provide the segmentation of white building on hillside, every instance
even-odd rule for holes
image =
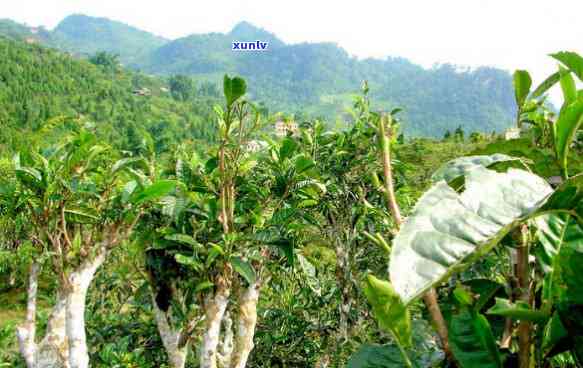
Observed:
[[[513,127],[507,129],[504,134],[505,140],[519,139],[520,138],[520,134],[521,132],[519,128]]]

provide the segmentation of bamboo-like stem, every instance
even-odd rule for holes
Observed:
[[[530,304],[529,255],[528,226],[524,224],[521,228],[521,242],[520,246],[517,250],[517,256],[516,275],[520,292],[519,299]],[[531,323],[527,321],[520,321],[518,327],[519,349],[519,368],[530,368],[531,331]]]
[[[381,158],[383,166],[384,180],[384,192],[388,207],[398,228],[402,225],[403,221],[398,203],[395,196],[391,159],[391,149],[392,123],[392,117],[383,114],[379,120],[378,128],[379,130],[379,140],[381,151]],[[447,325],[440,309],[438,302],[436,290],[432,288],[422,297],[427,308],[434,327],[439,337],[442,347],[449,361],[454,360],[449,344]]]
[[[390,119],[384,114],[379,121],[379,137],[384,178],[384,194],[390,211],[397,226],[400,227],[402,223],[402,219],[399,206],[396,199],[394,188],[394,182],[392,170],[390,146],[391,132]]]

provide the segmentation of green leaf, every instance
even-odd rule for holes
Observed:
[[[513,82],[515,93],[515,99],[517,106],[521,109],[530,91],[532,80],[528,72],[524,70],[516,70],[513,76]]]
[[[66,208],[64,211],[67,216],[67,221],[77,223],[92,223],[99,220],[99,217],[95,213],[95,212],[89,209],[83,208]]]
[[[239,257],[232,257],[230,261],[232,265],[234,270],[238,273],[246,280],[249,285],[253,285],[256,281],[256,273],[254,269],[249,262],[245,261]]]
[[[489,167],[497,163],[502,162],[521,160],[518,158],[502,154],[494,154],[492,155],[481,155],[461,157],[450,161],[441,166],[431,177],[431,181],[435,183],[444,179],[448,183],[466,174],[477,167]]]
[[[406,367],[406,363],[404,361],[398,348],[391,345],[362,344],[358,351],[352,355],[347,363],[347,368],[399,368]]]
[[[541,349],[546,357],[550,357],[551,356],[569,349],[571,344],[567,331],[561,321],[559,314],[555,312],[547,324],[544,329]]]
[[[192,257],[181,254],[176,254],[175,256],[175,260],[179,263],[185,265],[193,267],[196,269],[200,267],[201,263]]]
[[[498,282],[483,278],[479,278],[475,279],[471,279],[463,282],[463,285],[469,287],[473,294],[480,295],[474,305],[474,311],[480,312],[488,303],[491,299],[497,295],[500,296],[506,296],[504,289],[504,285],[499,283]]]
[[[308,285],[311,290],[318,295],[320,295],[321,291],[320,283],[316,273],[316,269],[314,265],[307,259],[301,254],[297,254],[298,263],[304,274]]]
[[[114,174],[121,170],[123,170],[128,167],[137,166],[138,166],[143,169],[148,169],[148,167],[147,163],[144,158],[140,157],[129,157],[131,158],[127,158],[121,159],[114,163],[114,164],[111,169],[111,173]]]
[[[232,104],[246,93],[246,84],[245,80],[239,77],[235,77],[231,78],[226,74],[224,77],[224,82],[223,86],[225,98],[226,98],[227,105],[229,108]]]
[[[134,192],[138,186],[138,182],[135,180],[131,180],[125,184],[122,190],[122,203],[126,203],[130,200],[131,196]]]
[[[550,55],[550,56],[561,62],[564,65],[577,75],[578,78],[583,81],[583,57],[574,52],[563,51]]]
[[[577,99],[577,89],[573,78],[570,72],[562,67],[560,67],[560,83],[563,94],[564,100],[564,105],[569,105]]]
[[[137,204],[143,204],[143,203],[156,200],[174,191],[177,185],[177,182],[173,180],[160,180],[147,187],[142,190],[134,192],[132,196],[132,203]]]
[[[513,303],[506,299],[499,298],[495,298],[496,304],[487,311],[487,314],[508,317],[516,320],[536,322],[545,322],[550,318],[549,314],[544,312],[545,311],[533,310],[525,301],[517,301]]]
[[[292,156],[298,147],[298,145],[295,140],[289,137],[285,137],[283,141],[279,151],[279,155],[280,161],[282,161]]]
[[[412,337],[411,320],[409,312],[407,308],[389,282],[377,279],[374,275],[368,274],[364,284],[364,292],[368,300],[372,307],[374,315],[381,328],[391,333],[401,346],[410,346]]]
[[[194,248],[202,248],[202,245],[195,240],[192,236],[185,234],[173,234],[165,236],[165,239],[182,243],[190,245]]]
[[[578,100],[568,105],[564,106],[556,123],[555,124],[555,148],[559,164],[566,176],[567,170],[567,159],[570,145],[574,138],[575,134],[583,122],[583,100]]]
[[[544,94],[557,83],[558,83],[561,78],[561,74],[560,72],[556,72],[551,75],[536,88],[532,93],[530,97],[530,98],[534,99],[540,97]]]
[[[205,282],[198,283],[195,288],[194,292],[197,293],[204,290],[211,288],[214,286],[214,283],[213,283],[209,281],[203,281]]]
[[[453,315],[449,327],[449,335],[452,352],[462,368],[499,368],[503,367],[500,355],[488,321],[484,316],[474,311],[470,308],[464,306],[459,313]]]
[[[430,288],[449,278],[453,274],[466,268],[497,245],[508,232],[535,212],[553,190],[546,181],[536,175],[522,170],[510,169],[505,173],[500,173],[477,166],[466,175],[465,190],[460,195],[444,182],[439,182],[432,187],[420,198],[411,215],[407,218],[393,242],[389,270],[392,284],[405,303],[409,303]]]
[[[300,174],[315,167],[315,162],[310,158],[303,155],[299,156],[295,159],[295,165],[296,171],[299,175]]]

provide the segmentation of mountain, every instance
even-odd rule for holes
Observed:
[[[122,63],[131,65],[139,61],[155,49],[165,44],[167,40],[123,23],[103,18],[91,17],[84,15],[77,14],[69,16],[62,20],[52,32],[52,44],[58,48],[78,54],[90,55],[100,51],[105,51],[119,55]]]
[[[31,27],[21,24],[9,19],[0,19],[0,34],[10,39],[24,41],[30,43],[40,42],[45,43],[50,43],[51,37],[51,32],[46,30],[44,27]]]
[[[280,111],[295,115],[298,120],[310,117],[324,117],[329,120],[346,117],[345,109],[352,105],[352,96],[359,91],[363,80],[368,80],[374,108],[388,110],[398,106],[403,108],[404,131],[409,135],[440,136],[461,126],[468,132],[475,131],[487,132],[503,130],[512,124],[515,114],[511,74],[503,70],[487,67],[470,69],[448,64],[438,65],[428,69],[417,65],[404,58],[390,57],[383,59],[357,59],[334,43],[309,43],[287,44],[272,33],[246,22],[240,22],[228,33],[195,34],[173,40],[167,40],[116,21],[82,15],[73,15],[66,18],[52,31],[48,31],[37,41],[79,55],[86,55],[101,51],[119,54],[122,63],[150,74],[167,75],[183,74],[192,76],[200,82],[211,82],[219,86],[224,73],[241,75],[248,80],[250,98],[265,104],[271,112]],[[267,50],[254,52],[232,50],[232,42],[257,41],[269,42]],[[0,21],[0,35],[3,28]]]
[[[57,137],[65,130],[74,129],[76,124],[89,122],[94,125],[100,138],[116,147],[128,150],[134,150],[143,145],[144,139],[149,140],[158,152],[162,152],[178,142],[188,140],[196,140],[199,145],[214,141],[215,131],[213,105],[222,101],[217,90],[189,88],[188,84],[183,85],[181,92],[189,98],[176,97],[167,80],[120,68],[91,63],[40,45],[14,41],[0,36],[0,147],[1,152],[11,152],[40,141],[46,143],[53,137]]]
[[[360,60],[351,56],[344,50],[333,43],[312,43],[286,44],[274,35],[243,21],[237,25],[228,34],[216,33],[201,35],[192,35],[169,42],[151,53],[139,66],[151,74],[185,74],[208,80],[217,80],[224,73],[239,74],[248,79],[250,95],[255,99],[262,101],[272,109],[307,115],[333,118],[342,114],[346,107],[351,105],[353,94],[359,91],[363,80],[368,80],[375,108],[389,110],[397,106],[404,107],[405,132],[412,135],[441,136],[447,130],[452,130],[461,125],[467,131],[500,131],[512,124],[515,110],[511,76],[506,71],[485,67],[469,70],[446,64],[427,69],[418,66],[403,58],[370,59]],[[239,52],[231,50],[231,42],[236,41],[251,41],[255,40],[268,41],[270,46],[266,52]]]

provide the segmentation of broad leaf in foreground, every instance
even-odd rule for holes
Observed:
[[[347,368],[401,368],[406,366],[404,361],[398,348],[394,346],[386,345],[363,344],[360,348],[354,355],[352,355],[347,364]]]
[[[461,157],[448,162],[442,166],[432,175],[431,180],[434,183],[444,180],[449,183],[457,178],[465,175],[470,171],[478,167],[489,167],[499,162],[514,161],[521,159],[503,154],[494,154],[492,155],[480,155]]]
[[[492,368],[502,367],[501,359],[489,324],[486,318],[469,307],[463,307],[460,312],[452,316],[449,330],[450,344],[454,355],[461,367]]]
[[[410,314],[407,308],[403,303],[389,282],[378,279],[372,275],[368,275],[364,287],[364,292],[369,302],[372,306],[374,315],[381,327],[392,334],[399,344],[403,346],[410,346],[412,335]]]
[[[555,131],[555,148],[558,161],[563,171],[565,176],[567,176],[567,160],[570,146],[578,129],[583,125],[583,100],[578,99],[564,107],[554,127]]]
[[[443,181],[436,184],[421,197],[413,212],[406,220],[394,241],[392,250],[389,270],[392,286],[406,304],[410,302],[431,287],[466,267],[470,263],[492,249],[512,228],[531,215],[542,206],[552,190],[548,183],[538,176],[522,170],[510,169],[505,173],[498,173],[481,167],[477,167],[466,174],[466,189],[460,195]]]
[[[533,310],[526,302],[522,301],[511,302],[508,299],[496,298],[496,304],[488,310],[487,314],[508,317],[516,320],[538,322],[543,322],[549,319],[550,315],[541,310]]]

